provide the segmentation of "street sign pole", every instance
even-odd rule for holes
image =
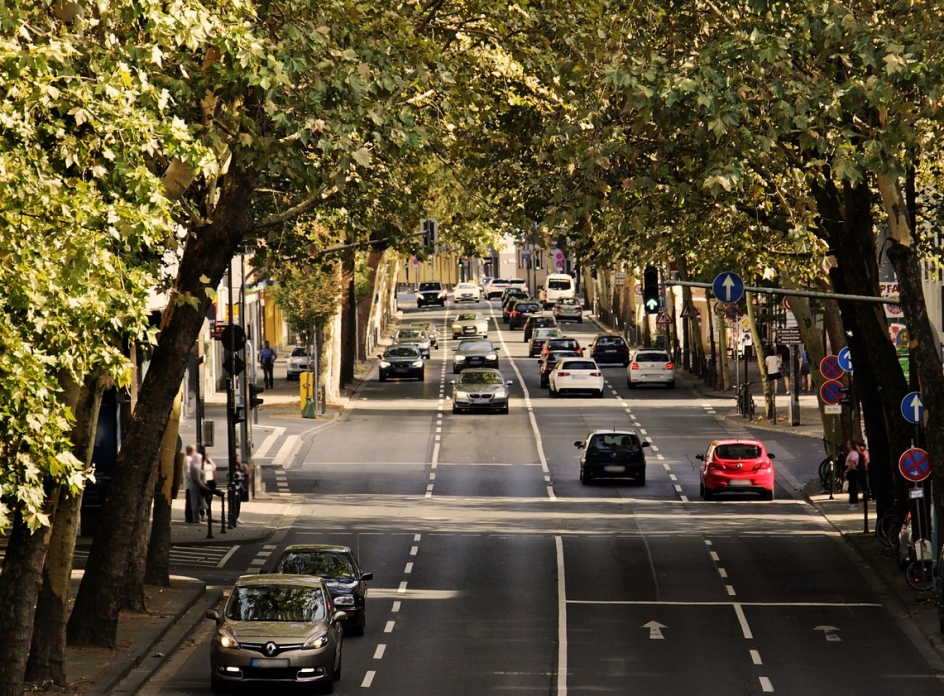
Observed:
[[[790,410],[791,426],[800,426],[799,390],[798,379],[798,373],[796,368],[797,348],[795,344],[789,345],[789,354],[790,364],[789,369],[791,389],[790,397]]]

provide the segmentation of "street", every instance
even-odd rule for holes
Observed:
[[[374,579],[369,584],[366,635],[345,639],[339,694],[462,696],[487,693],[598,694],[944,693],[939,679],[854,562],[834,528],[798,495],[800,487],[816,476],[823,445],[813,438],[753,430],[725,417],[733,402],[701,396],[680,382],[677,389],[628,389],[622,365],[605,366],[605,398],[551,397],[539,384],[536,359],[528,357],[521,333],[502,325],[498,303],[482,303],[505,378],[513,381],[509,415],[451,413],[452,341],[446,338],[456,307],[418,309],[404,300],[402,324],[425,318],[442,324],[444,337],[427,364],[425,381],[368,381],[357,393],[345,418],[303,440],[297,457],[285,459],[278,489],[292,500],[291,521],[270,540],[207,563],[177,551],[173,569],[227,588],[242,573],[255,572],[289,543],[335,543],[350,546]],[[776,456],[777,489],[772,503],[748,495],[701,501],[697,460],[714,437],[760,437]],[[576,442],[597,428],[633,429],[650,442],[646,486],[619,481],[585,486],[578,479]],[[215,626],[206,620],[139,694],[203,694],[209,692],[209,645]],[[590,323],[562,325],[563,332],[587,346],[597,329]],[[269,469],[266,486],[276,486]]]

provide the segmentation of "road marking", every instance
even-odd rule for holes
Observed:
[[[753,635],[748,623],[741,604],[735,603],[733,606],[742,630],[745,639],[749,640],[753,639]]]
[[[752,661],[753,665],[761,665],[763,664],[760,656],[759,651],[753,649],[749,651]]]
[[[382,659],[386,648],[386,644],[379,644],[376,649],[373,658],[377,660]]]
[[[763,692],[768,693],[775,692],[771,682],[769,678],[765,677],[760,677],[759,679],[761,686]]]
[[[670,474],[669,477],[671,481],[676,481],[678,480],[675,474]]]
[[[663,461],[663,466],[666,471],[671,471],[670,465],[667,463]]]
[[[421,539],[421,534],[414,534],[414,539],[412,539],[416,542],[419,542]]]
[[[397,592],[400,594],[404,594],[406,591],[407,587],[407,583],[406,581],[402,581],[399,585]]]
[[[736,596],[736,594],[735,590],[733,586],[728,584],[729,585],[725,585],[726,590],[729,596]]]
[[[664,640],[664,636],[661,629],[663,628],[667,628],[667,626],[661,624],[654,620],[652,620],[641,627],[649,629],[649,640]]]
[[[555,543],[557,559],[558,594],[558,649],[557,672],[557,696],[567,696],[567,674],[568,670],[567,657],[568,650],[567,639],[567,604],[565,582],[563,547],[561,536],[555,536]]]
[[[384,633],[391,633],[393,630],[395,625],[395,621],[390,620],[392,621],[387,621],[384,628]]]
[[[719,576],[723,579],[727,579],[728,575],[725,569],[719,567],[718,570]]]
[[[366,688],[370,687],[375,676],[376,672],[371,670],[372,671],[367,671],[361,685],[362,688]]]
[[[682,493],[682,489],[680,485],[676,484],[674,486],[675,491],[680,494]]]
[[[413,546],[410,551],[410,556],[416,556],[418,552],[418,546]]]
[[[274,445],[277,440],[283,435],[286,429],[285,427],[274,427],[273,432],[269,434],[261,444],[259,448],[254,451],[253,456],[256,458],[265,458],[269,451]]]
[[[395,613],[399,612],[401,607],[401,603],[398,599],[398,601],[394,601],[392,607],[391,612]]]
[[[404,570],[404,574],[412,574],[413,564],[414,563],[410,562],[408,563],[407,563]]]
[[[287,437],[276,455],[272,460],[272,465],[277,466],[282,466],[287,463],[291,456],[293,451],[300,442],[300,437],[297,435],[292,435]]]
[[[713,561],[718,562],[720,561],[720,558],[717,552],[712,551],[711,550],[710,555]]]

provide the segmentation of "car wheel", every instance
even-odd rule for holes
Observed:
[[[581,324],[583,323],[583,322],[582,318],[579,318],[578,320],[577,318],[577,322]]]
[[[457,334],[453,334],[452,339],[454,340],[458,339],[458,335]]]
[[[623,361],[622,365],[624,368],[629,366],[629,362],[628,359],[624,361]]]
[[[596,398],[603,398],[604,396],[604,391],[603,389],[599,389],[595,395]]]
[[[581,467],[579,474],[579,479],[582,485],[589,485],[589,482],[585,476],[584,471],[585,470]]]
[[[549,385],[549,396],[552,398],[556,398],[558,397],[558,393],[556,390],[553,385]]]
[[[646,477],[645,472],[638,477],[636,481],[637,485],[641,486],[645,486],[646,484]]]
[[[627,384],[628,388],[633,389],[637,388],[636,387],[636,384],[634,383],[628,378],[627,380]]]
[[[338,645],[338,652],[337,665],[332,674],[332,681],[339,681],[341,677],[343,654],[341,651],[341,645]]]
[[[229,693],[229,685],[225,682],[215,676],[211,676],[210,689],[212,694],[224,694]]]
[[[666,389],[674,389],[675,387],[675,382],[673,381],[668,383],[667,383],[666,387],[668,388]]]
[[[386,381],[386,375],[382,374],[380,374],[379,377],[379,381],[382,382]]]
[[[425,381],[425,371],[421,371],[418,377],[418,381],[422,382]]]
[[[715,494],[711,491],[706,488],[705,487],[703,497],[705,501],[711,501],[715,499]]]
[[[766,501],[770,501],[774,500],[774,490],[770,489],[762,493],[762,499]]]
[[[705,488],[703,483],[699,483],[699,496],[703,498],[704,498],[705,494]]]

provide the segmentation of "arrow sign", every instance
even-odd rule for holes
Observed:
[[[853,365],[851,359],[851,354],[848,347],[843,347],[837,355],[837,361],[842,370],[846,372],[853,372]]]
[[[664,638],[661,629],[668,627],[653,620],[641,627],[649,629],[649,636],[650,640],[663,640]]]
[[[738,274],[731,272],[723,272],[714,279],[712,286],[712,291],[716,298],[725,303],[734,303],[739,301],[744,293],[744,283],[742,279]]]
[[[911,448],[902,454],[899,461],[899,469],[903,476],[910,481],[915,482],[921,481],[928,477],[930,473],[930,468],[929,455],[925,450],[918,448]]]
[[[907,394],[903,399],[901,403],[901,411],[904,418],[910,423],[915,424],[919,424],[923,423],[925,415],[923,400],[920,392],[914,391]]]
[[[825,638],[827,642],[840,642],[841,638],[834,633],[842,629],[837,628],[837,627],[820,625],[814,628],[813,631],[823,631]]]

